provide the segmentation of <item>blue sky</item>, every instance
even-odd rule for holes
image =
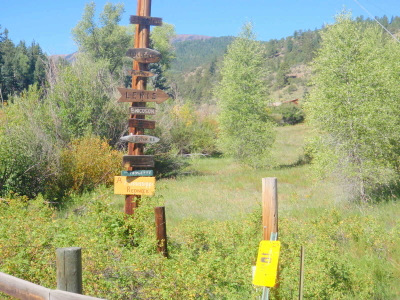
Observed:
[[[319,28],[324,24],[333,22],[333,17],[345,7],[353,12],[353,16],[368,15],[354,0],[278,0],[272,1],[266,0],[152,0],[152,16],[163,18],[163,21],[174,25],[178,34],[195,34],[215,36],[237,35],[244,22],[253,21],[255,31],[259,40],[279,39],[293,34],[295,30],[303,30]],[[85,4],[91,1],[79,0],[60,1],[54,0],[0,0],[0,26],[9,30],[9,36],[15,43],[24,40],[28,43],[36,40],[47,54],[68,54],[74,52],[77,48],[71,37],[71,30],[81,18]],[[398,0],[356,0],[362,5],[374,16],[382,16],[386,14],[389,18],[394,15],[400,16],[400,4]],[[126,26],[129,22],[129,16],[136,13],[137,0],[117,2],[116,1],[95,1],[98,11],[102,10],[106,2],[121,3],[125,4],[125,12],[121,24]]]

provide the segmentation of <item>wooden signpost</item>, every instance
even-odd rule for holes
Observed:
[[[126,56],[130,57],[137,61],[141,63],[156,63],[160,61],[161,57],[161,53],[155,50],[146,48],[137,48],[135,49],[131,48],[126,52]]]
[[[144,146],[148,143],[154,143],[159,141],[159,138],[151,136],[145,135],[145,129],[155,129],[155,121],[145,120],[145,115],[154,115],[156,112],[155,108],[146,108],[146,102],[155,102],[159,104],[165,101],[169,98],[168,94],[160,90],[150,91],[147,90],[147,78],[155,75],[148,71],[148,64],[160,62],[161,55],[159,52],[149,48],[150,44],[150,25],[158,26],[162,26],[162,19],[151,17],[151,0],[138,0],[137,14],[130,17],[130,24],[137,24],[135,30],[135,35],[134,48],[127,51],[126,55],[133,58],[133,67],[131,71],[132,79],[132,83],[131,88],[118,88],[121,96],[118,102],[127,102],[131,103],[128,130],[129,135],[122,137],[121,139],[128,142],[128,154],[124,155],[122,165],[125,170],[122,169],[121,176],[115,176],[114,187],[114,193],[117,194],[125,195],[125,213],[129,215],[133,215],[135,210],[139,205],[142,195],[152,196],[155,191],[155,177],[153,177],[153,170],[146,170],[155,166],[154,157],[150,155],[144,155]],[[165,214],[159,213],[155,210],[158,245],[157,250],[166,257],[168,256],[166,245],[167,241],[165,221]]]
[[[136,89],[122,88],[118,88],[119,92],[121,93],[121,97],[119,98],[118,102],[155,102],[159,104],[165,101],[169,98],[169,95],[161,90],[158,89],[154,91],[142,90]]]
[[[142,135],[131,135],[127,136],[124,136],[120,138],[120,140],[132,143],[157,143],[160,139],[156,137],[152,136]]]

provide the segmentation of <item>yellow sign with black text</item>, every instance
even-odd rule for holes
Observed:
[[[276,282],[278,268],[278,264],[280,248],[280,241],[267,241],[265,240],[260,242],[256,266],[255,274],[253,280],[253,284],[258,286],[271,287],[275,286]]]
[[[114,194],[125,195],[150,195],[148,196],[154,195],[155,191],[155,177],[142,177],[120,176],[114,176]]]

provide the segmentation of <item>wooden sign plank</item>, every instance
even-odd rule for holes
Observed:
[[[157,26],[162,26],[162,18],[151,17],[141,16],[131,15],[130,18],[130,24],[136,24],[145,25],[150,26],[148,25]]]
[[[169,98],[169,95],[161,90],[158,89],[154,91],[141,90],[135,89],[122,88],[118,88],[119,92],[121,93],[121,97],[119,98],[118,102],[156,102],[159,104],[165,101]]]
[[[161,57],[161,53],[155,50],[147,48],[131,48],[126,52],[126,56],[130,57],[137,61],[137,62],[144,63],[156,63],[160,61]]]
[[[149,176],[153,176],[154,174],[153,170],[135,170],[133,171],[121,171],[121,176],[125,176],[138,177],[145,176],[145,177]]]
[[[132,118],[128,120],[129,127],[139,128],[150,129],[154,129],[155,127],[155,121],[148,120],[142,119],[138,119]]]
[[[155,191],[155,177],[135,177],[119,176],[115,176],[114,181],[114,194],[125,195],[150,195],[148,196],[154,195]]]
[[[131,76],[149,77],[151,77],[155,75],[155,74],[148,71],[138,70],[131,70],[130,73]]]
[[[130,107],[130,114],[135,115],[154,115],[156,114],[156,110],[155,108],[137,107]]]
[[[154,156],[150,155],[124,155],[123,158],[123,167],[127,168],[130,167],[150,167],[150,168],[154,167]]]
[[[144,135],[127,135],[129,136],[124,136],[119,139],[126,142],[135,143],[157,143],[160,139],[156,137],[152,136]]]

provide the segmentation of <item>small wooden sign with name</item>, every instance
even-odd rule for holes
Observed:
[[[169,98],[169,95],[161,90],[158,89],[154,91],[141,90],[135,89],[122,88],[118,88],[119,92],[120,92],[121,96],[118,101],[119,102],[154,102],[161,103],[165,101]]]
[[[155,75],[155,74],[148,71],[138,70],[131,70],[130,73],[131,76],[149,77],[151,77]]]
[[[154,115],[156,114],[156,110],[155,108],[137,107],[130,107],[130,114],[135,115]]]
[[[144,63],[156,63],[160,61],[161,57],[161,53],[155,50],[147,48],[131,48],[126,52],[126,56],[130,57],[137,61],[137,62]]]
[[[157,26],[162,26],[162,18],[151,17],[141,16],[131,15],[130,18],[130,24],[136,24],[145,25],[150,26],[148,25]]]
[[[147,167],[151,168],[154,167],[154,156],[150,155],[124,155],[123,157],[123,161],[122,165],[126,168],[131,167]]]
[[[125,195],[150,195],[148,196],[154,195],[155,191],[155,177],[135,177],[119,176],[115,176],[114,181],[114,194]]]
[[[129,136],[124,136],[119,139],[126,142],[135,143],[157,143],[160,139],[156,137],[152,136],[144,135],[127,135]]]
[[[154,173],[153,170],[135,170],[133,171],[121,171],[121,176],[129,176],[133,177],[148,176],[153,176]]]
[[[132,118],[128,120],[129,124],[129,127],[139,128],[150,129],[154,129],[155,127],[155,121],[148,120],[142,119],[138,119]]]

